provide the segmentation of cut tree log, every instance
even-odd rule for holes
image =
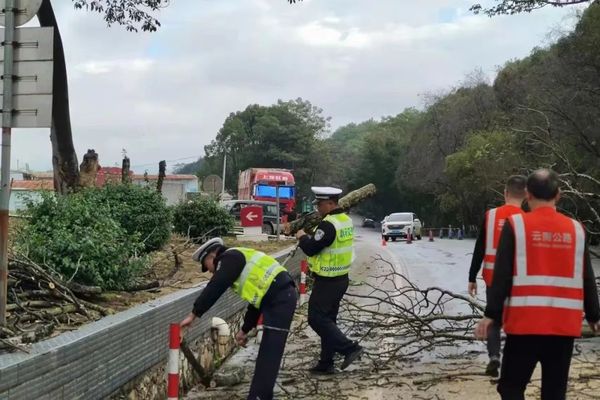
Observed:
[[[67,286],[73,293],[77,295],[88,296],[92,296],[97,295],[102,293],[102,288],[98,286],[88,286],[76,283],[77,282],[68,282]]]
[[[342,209],[347,210],[357,205],[362,201],[375,195],[376,193],[376,188],[374,184],[369,184],[360,188],[350,192],[344,196],[339,201],[339,205]],[[304,215],[288,224],[284,228],[285,235],[293,235],[301,229],[307,231],[312,229],[317,226],[322,219],[318,212],[315,211]]]

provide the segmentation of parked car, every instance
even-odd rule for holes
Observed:
[[[263,223],[262,232],[271,235],[275,234],[277,227],[277,218],[280,217],[280,232],[283,228],[283,223],[281,219],[281,212],[278,213],[277,203],[272,202],[249,200],[228,200],[220,203],[235,219],[239,224],[240,220],[241,208],[248,206],[262,206],[263,210]]]
[[[362,227],[375,228],[375,222],[373,219],[369,218],[364,218],[362,223]]]
[[[391,238],[393,242],[398,238],[407,238],[409,229],[413,236],[420,240],[422,237],[422,223],[414,213],[410,212],[403,212],[399,213],[393,213],[385,217],[383,221],[381,221],[382,238],[387,241]]]

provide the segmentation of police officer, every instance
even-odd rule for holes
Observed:
[[[484,222],[475,245],[469,275],[468,291],[471,296],[476,296],[477,292],[476,278],[483,265],[482,277],[486,285],[486,297],[489,297],[489,289],[492,283],[493,271],[496,254],[501,231],[505,221],[510,216],[516,214],[523,214],[522,204],[526,196],[526,176],[516,175],[508,178],[504,191],[505,205],[486,211]],[[493,324],[487,336],[487,345],[489,360],[486,370],[486,374],[495,377],[499,375],[501,339],[501,324]]]
[[[208,284],[194,303],[193,311],[180,323],[181,327],[187,327],[196,319],[206,313],[229,287],[237,294],[249,303],[241,329],[236,335],[236,342],[243,347],[248,342],[247,333],[256,325],[261,312],[264,319],[264,331],[256,362],[255,372],[247,399],[269,400],[273,398],[273,390],[279,370],[284,349],[296,306],[297,294],[293,279],[286,270],[273,258],[259,251],[245,248],[226,248],[221,238],[216,238],[208,241],[195,252],[192,257],[201,264],[203,272],[210,271],[213,275]]]
[[[560,196],[558,174],[544,168],[534,172],[527,180],[527,200],[532,212],[525,214],[516,214],[508,218],[502,230],[495,263],[493,280],[484,317],[478,324],[475,333],[478,338],[485,338],[492,324],[504,321],[504,329],[507,334],[498,389],[503,400],[524,400],[524,392],[537,363],[542,363],[542,400],[565,400],[571,358],[575,338],[581,335],[583,314],[594,332],[599,329],[600,309],[595,281],[582,224],[556,211],[556,203]]]
[[[346,337],[336,325],[340,303],[349,285],[348,273],[354,257],[353,239],[354,231],[352,220],[338,205],[338,200],[342,191],[336,188],[324,187],[312,187],[318,211],[323,219],[318,226],[313,236],[308,235],[302,230],[298,231],[296,235],[299,240],[299,246],[308,257],[309,267],[314,277],[314,285],[309,299],[308,316],[308,322],[311,327],[321,338],[321,347],[320,360],[310,371],[317,374],[334,374],[334,354],[339,353],[345,357],[340,369],[345,369],[362,354],[363,348]]]

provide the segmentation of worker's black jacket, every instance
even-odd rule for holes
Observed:
[[[198,317],[200,317],[209,310],[226,290],[234,284],[242,272],[246,264],[246,260],[243,254],[236,250],[232,250],[226,251],[227,247],[223,247],[218,250],[215,261],[217,268],[214,274],[207,285],[196,300],[194,304],[193,313]],[[278,274],[271,284],[262,302],[263,305],[280,289],[294,284],[293,280],[287,272],[283,272]],[[256,326],[260,314],[260,310],[249,304],[244,318],[244,322],[241,329],[246,333]]]
[[[307,256],[311,257],[316,255],[329,246],[332,245],[336,237],[336,231],[335,227],[331,222],[322,220],[318,225],[313,236],[307,234],[307,235],[301,237],[299,241],[299,246]],[[325,277],[314,275],[315,279],[330,280],[340,280],[347,279],[347,275],[343,275],[336,277]],[[332,215],[344,213],[343,209],[339,208],[330,212],[328,215]]]
[[[485,311],[485,316],[501,323],[505,300],[509,297],[512,289],[515,253],[515,236],[510,221],[507,220],[502,230],[497,252],[494,270],[494,277],[487,301],[487,305]],[[600,321],[600,308],[594,274],[591,264],[587,243],[586,242],[584,260],[584,310],[586,320],[594,323]]]
[[[475,246],[472,259],[471,266],[469,272],[469,282],[475,282],[478,274],[482,266],[485,255],[486,234],[486,230],[485,217],[484,221],[480,229],[478,237]]]

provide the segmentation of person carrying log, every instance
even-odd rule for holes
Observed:
[[[336,323],[341,301],[349,285],[349,279],[348,274],[354,258],[354,229],[352,220],[337,203],[342,190],[328,187],[313,187],[312,190],[315,195],[318,212],[323,219],[318,225],[314,235],[308,235],[302,228],[295,234],[299,241],[299,246],[308,257],[309,267],[315,279],[313,288],[309,299],[308,314],[308,322],[311,327],[321,338],[321,348],[320,359],[317,364],[310,369],[310,373],[321,374],[334,374],[334,354],[339,353],[345,356],[341,366],[342,371],[362,355],[363,349],[358,343],[347,338],[338,327]]]
[[[264,319],[264,331],[256,362],[255,371],[248,396],[249,400],[269,400],[273,398],[273,390],[280,367],[281,361],[297,302],[297,294],[294,281],[286,269],[273,258],[259,251],[245,248],[226,248],[221,238],[213,238],[197,249],[192,258],[201,264],[203,272],[210,271],[213,276],[194,304],[193,311],[179,324],[183,328],[190,326],[194,320],[206,313],[229,287],[243,299],[249,302],[242,327],[235,337],[238,345],[245,346],[248,340],[247,333],[256,326],[261,312]]]

